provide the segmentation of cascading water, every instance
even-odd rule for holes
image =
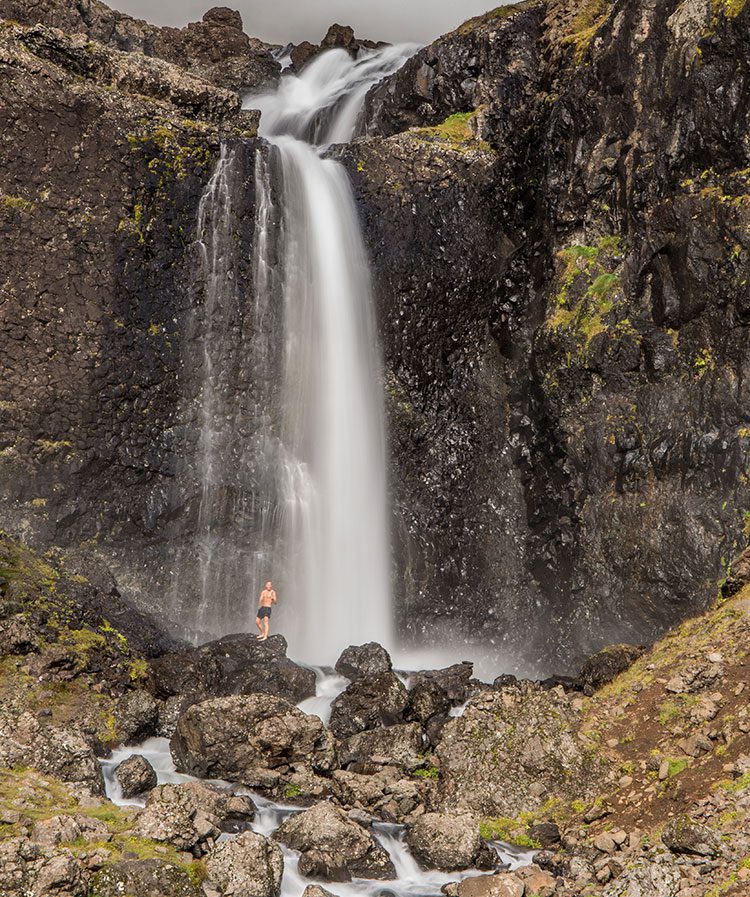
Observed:
[[[390,644],[391,610],[382,396],[368,265],[349,182],[343,167],[323,154],[330,144],[351,139],[364,96],[371,85],[399,67],[415,48],[404,46],[376,50],[355,60],[342,50],[329,51],[310,64],[299,77],[286,75],[276,93],[250,99],[246,105],[262,110],[261,133],[272,145],[271,159],[281,185],[281,222],[272,236],[264,232],[263,245],[279,259],[284,325],[284,363],[280,441],[276,456],[278,497],[283,523],[280,538],[284,547],[274,555],[280,570],[268,570],[267,578],[278,578],[283,586],[279,616],[293,656],[309,661],[331,660],[347,644],[370,639]]]
[[[188,514],[182,519],[173,581],[174,607],[198,640],[253,628],[255,598],[266,580],[274,579],[280,596],[277,620],[295,658],[313,663],[332,662],[346,644],[371,640],[390,645],[391,609],[382,390],[368,266],[351,189],[344,168],[325,154],[331,144],[351,140],[367,89],[397,69],[416,48],[407,45],[364,52],[356,60],[343,50],[330,50],[308,65],[300,76],[284,75],[276,93],[250,98],[245,105],[262,110],[261,131],[267,142],[257,150],[253,191],[255,212],[253,275],[243,277],[243,190],[248,178],[243,148],[224,146],[200,204],[196,245],[199,257],[198,294],[187,340],[186,370],[194,379],[193,400],[183,415],[188,449],[178,499]],[[197,430],[200,437],[192,449],[188,436]]]

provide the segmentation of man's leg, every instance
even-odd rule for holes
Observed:
[[[268,616],[264,616],[263,623],[264,629],[263,634],[261,640],[265,640],[268,638],[269,630],[269,625],[270,621]]]
[[[258,628],[259,634],[258,638],[260,639],[262,637],[263,633],[263,629],[260,618],[256,616],[256,627]]]

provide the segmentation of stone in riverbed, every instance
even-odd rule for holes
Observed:
[[[451,704],[455,706],[462,704],[480,689],[473,679],[473,664],[467,660],[446,668],[437,670],[424,670],[413,674],[410,680],[410,685],[414,688],[421,683],[425,682],[436,683],[445,691]]]
[[[173,864],[161,859],[134,859],[120,861],[108,866],[94,875],[86,893],[94,894],[98,897],[120,897],[124,894],[140,897],[202,897],[202,892],[198,885],[194,884],[186,873]]]
[[[278,774],[307,769],[317,772],[328,772],[335,766],[335,749],[330,733],[318,717],[306,714],[286,701],[269,695],[254,694],[213,699],[191,706],[180,716],[171,744],[171,751],[178,769],[203,778],[221,778],[242,782],[258,782],[258,775],[270,771]]]
[[[365,731],[355,735],[338,745],[339,764],[344,767],[352,763],[399,767],[407,771],[413,771],[424,764],[425,738],[422,728],[418,723],[407,723]]]
[[[485,875],[466,879],[459,884],[457,891],[458,897],[522,897],[525,890],[525,884],[519,877],[512,873],[499,873],[492,875]]]
[[[181,784],[166,784],[153,789],[149,794],[145,808],[136,821],[135,831],[139,836],[172,845],[179,850],[190,851],[199,856],[206,852],[223,832],[249,826],[255,814],[255,805],[249,797],[233,793],[202,782],[190,782]]]
[[[302,897],[337,897],[333,893],[318,885],[308,885],[303,892]]]
[[[279,897],[284,866],[282,850],[273,841],[259,834],[247,831],[218,845],[205,860],[210,882],[217,885],[224,897]]]
[[[405,687],[394,673],[388,672],[354,681],[333,701],[331,709],[330,728],[337,738],[347,738],[360,732],[403,722],[405,709],[408,702],[408,694]]]
[[[352,681],[382,673],[386,673],[392,671],[392,664],[391,659],[386,649],[376,642],[370,642],[359,646],[350,646],[344,650],[335,665],[336,672]]]
[[[146,758],[141,755],[135,754],[126,759],[115,768],[114,773],[120,784],[123,798],[131,798],[149,791],[157,785],[157,776],[153,768]]]
[[[463,870],[472,867],[483,869],[493,869],[497,862],[497,855],[481,838],[476,819],[468,814],[452,814],[426,813],[408,828],[406,841],[418,863],[425,869],[437,869],[443,871]]]
[[[324,801],[285,821],[274,834],[275,839],[293,849],[301,852],[298,868],[301,874],[329,881],[348,881],[355,877],[383,880],[395,878],[395,870],[387,853],[364,828],[350,819],[344,811]]]

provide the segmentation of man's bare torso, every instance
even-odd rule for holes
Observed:
[[[265,589],[261,592],[260,599],[260,607],[271,607],[277,600],[276,592],[273,589],[269,590]]]

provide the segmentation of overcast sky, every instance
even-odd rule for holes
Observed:
[[[199,0],[109,0],[109,6],[156,24],[182,25],[200,19],[204,11],[214,5],[226,5],[241,11],[246,33],[276,43],[297,42],[306,39],[318,43],[331,23],[351,24],[359,36],[378,40],[427,42],[454,28],[467,19],[501,5],[502,0],[392,0],[281,0]]]

